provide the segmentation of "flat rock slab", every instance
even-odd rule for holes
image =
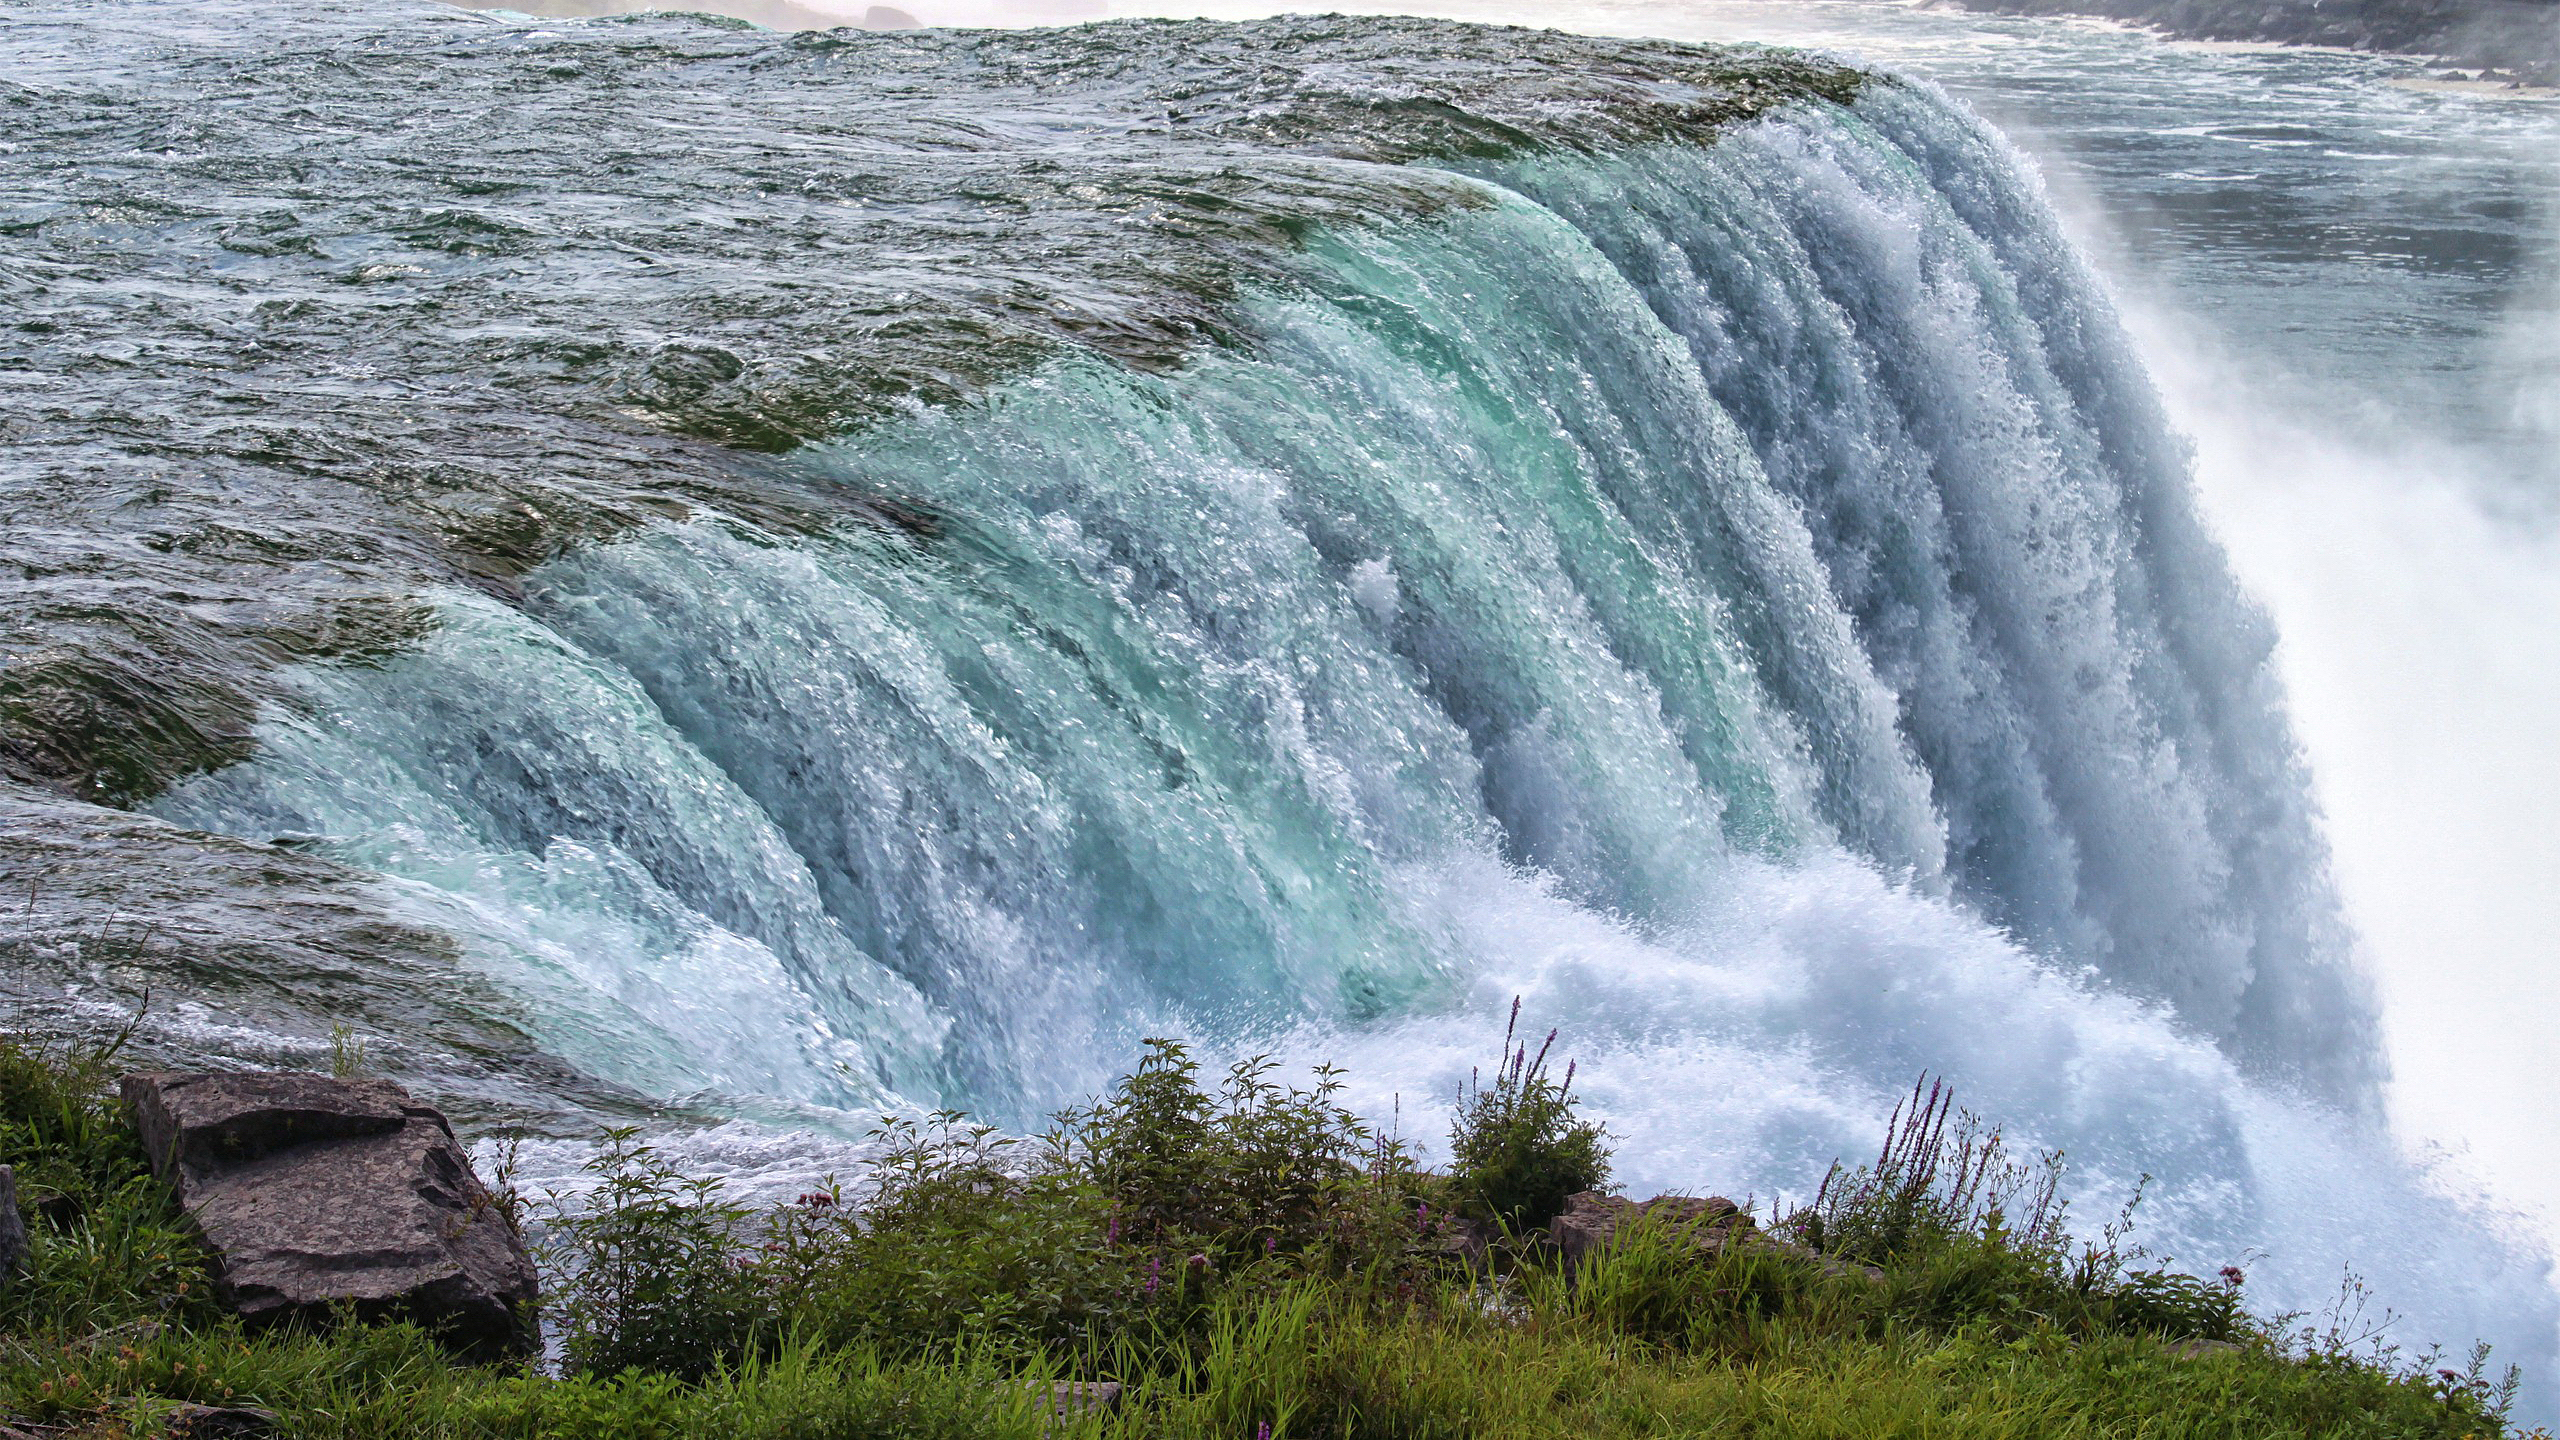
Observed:
[[[1885,1278],[1880,1269],[1827,1257],[1797,1242],[1761,1231],[1750,1214],[1725,1197],[1658,1196],[1643,1203],[1594,1191],[1568,1197],[1564,1211],[1547,1226],[1547,1238],[1563,1259],[1569,1274],[1586,1258],[1614,1246],[1625,1232],[1642,1222],[1657,1226],[1703,1254],[1721,1254],[1729,1249],[1782,1256],[1811,1265],[1830,1276],[1879,1283]]]
[[[133,1074],[121,1086],[157,1173],[170,1183],[216,1257],[220,1297],[253,1326],[293,1319],[323,1325],[343,1306],[361,1319],[415,1319],[469,1356],[492,1359],[529,1352],[535,1344],[536,1274],[508,1215],[476,1176],[444,1117],[390,1082],[287,1073]]]
[[[1644,1221],[1666,1229],[1692,1244],[1709,1250],[1721,1248],[1732,1235],[1753,1233],[1753,1219],[1724,1197],[1658,1196],[1644,1203],[1596,1192],[1584,1192],[1568,1197],[1564,1209],[1545,1229],[1570,1269],[1586,1256],[1613,1246],[1623,1232]]]

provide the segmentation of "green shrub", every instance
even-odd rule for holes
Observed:
[[[2143,1252],[2123,1246],[2141,1197],[2139,1191],[2097,1242],[2076,1247],[2065,1229],[2064,1162],[2058,1150],[2018,1162],[2009,1157],[2002,1131],[1955,1107],[1952,1089],[1924,1076],[1890,1117],[1883,1146],[1873,1164],[1850,1169],[1834,1163],[1812,1202],[1781,1221],[1779,1230],[1837,1259],[1884,1268],[1881,1313],[1898,1323],[1949,1332],[1966,1329],[2017,1337],[2046,1326],[2077,1335],[2136,1334],[2233,1342],[2264,1338],[2241,1303],[2242,1272],[2228,1267],[2216,1281],[2139,1264]]]
[[[1843,1316],[1836,1291],[1850,1288],[1830,1281],[1816,1263],[1776,1247],[1748,1243],[1704,1244],[1703,1221],[1670,1221],[1648,1214],[1622,1229],[1609,1246],[1582,1258],[1569,1273],[1557,1268],[1532,1274],[1524,1293],[1531,1310],[1592,1332],[1683,1351],[1745,1356],[1759,1348],[1759,1328],[1776,1319]]]
[[[1561,1212],[1568,1196],[1603,1186],[1610,1171],[1604,1131],[1598,1124],[1577,1119],[1570,1089],[1574,1071],[1570,1063],[1561,1082],[1550,1077],[1545,1066],[1557,1032],[1551,1031],[1533,1057],[1525,1043],[1514,1044],[1520,1002],[1515,997],[1492,1087],[1473,1076],[1452,1125],[1452,1180],[1459,1203],[1473,1216],[1516,1230],[1542,1226]]]
[[[1342,1086],[1338,1070],[1320,1066],[1311,1089],[1283,1086],[1270,1078],[1276,1062],[1260,1056],[1233,1065],[1213,1097],[1198,1084],[1197,1065],[1177,1041],[1153,1039],[1139,1067],[1095,1106],[1063,1115],[1056,1139],[1063,1157],[1085,1174],[1109,1207],[1113,1240],[1214,1275],[1266,1261],[1337,1269],[1407,1262],[1427,1237],[1415,1217],[1432,1190],[1392,1138],[1382,1137],[1333,1099]]]
[[[0,1162],[13,1165],[22,1195],[58,1199],[65,1214],[89,1196],[114,1192],[135,1175],[149,1170],[138,1138],[112,1101],[114,1046],[48,1046],[0,1036]]]
[[[689,1377],[749,1358],[788,1332],[822,1344],[919,1355],[963,1344],[1013,1356],[1093,1354],[1127,1333],[1183,1334],[1221,1287],[1297,1274],[1362,1272],[1407,1285],[1427,1262],[1436,1228],[1422,1217],[1430,1182],[1333,1098],[1341,1081],[1327,1069],[1306,1089],[1277,1084],[1264,1057],[1235,1064],[1214,1095],[1199,1086],[1196,1064],[1177,1042],[1153,1040],[1143,1062],[1110,1093],[1037,1140],[1008,1136],[948,1111],[921,1122],[886,1118],[872,1135],[881,1145],[850,1202],[834,1182],[760,1217],[724,1202],[716,1185],[684,1181],[630,1131],[614,1131],[589,1167],[600,1183],[559,1216],[546,1258],[565,1356],[576,1373],[605,1374],[630,1366]]]
[[[885,1147],[871,1168],[869,1203],[857,1211],[831,1183],[770,1218],[751,1270],[803,1333],[830,1344],[861,1345],[898,1355],[963,1344],[1019,1358],[1047,1349],[1072,1352],[1088,1348],[1124,1324],[1143,1305],[1137,1258],[1111,1243],[1107,1205],[1088,1177],[1063,1160],[1054,1142],[1034,1145],[944,1111],[923,1124],[889,1119],[873,1134]]]
[[[585,1167],[598,1183],[574,1204],[560,1207],[545,1255],[551,1311],[570,1372],[607,1375],[631,1367],[693,1378],[747,1349],[774,1325],[741,1243],[749,1213],[720,1199],[718,1182],[684,1178],[631,1128],[607,1130],[602,1147]]]

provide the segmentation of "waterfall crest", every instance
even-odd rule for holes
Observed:
[[[1459,199],[1427,215],[1324,227],[1241,297],[1235,335],[1168,368],[1069,353],[966,403],[908,412],[770,463],[795,486],[839,485],[919,518],[915,527],[790,535],[712,511],[569,552],[527,577],[521,608],[450,592],[419,643],[377,664],[304,668],[254,761],[182,785],[155,808],[186,826],[308,841],[378,874],[388,909],[446,933],[573,1066],[642,1092],[831,1124],[882,1105],[956,1104],[1019,1124],[1095,1089],[1149,1033],[1349,1062],[1365,1102],[1426,1125],[1511,994],[1566,1025],[1638,1182],[1785,1190],[1855,1147],[1915,1069],[1948,1073],[1981,1109],[2073,1154],[2099,1197],[2155,1173],[2155,1232],[2200,1264],[2266,1243],[2278,1299],[2315,1303],[2345,1254],[2399,1294],[2446,1272],[2498,1278],[2433,1301],[2444,1334],[2495,1333],[2528,1365],[2552,1334],[2541,1262],[2429,1193],[2372,1119],[2381,1063],[2270,665],[2271,634],[2193,514],[2185,458],[2098,285],[2062,239],[2017,156],[1926,89],[1877,83],[1851,107],[1795,107],[1700,144],[1450,162]]]
[[[1125,1048],[1132,995],[1198,1016],[1368,1018],[1420,1003],[1466,969],[1395,894],[1394,867],[1474,854],[1539,874],[1579,904],[1644,925],[1673,923],[1725,893],[1737,858],[1849,853],[1915,893],[1948,895],[2048,960],[2169,1006],[2256,1071],[2354,1102],[2372,1083],[2376,1055],[2268,660],[2273,640],[2192,514],[2183,455],[2093,279],[2059,236],[2014,155],[1933,95],[1887,85],[1856,106],[1751,125],[1716,144],[1476,164],[1480,203],[1456,215],[1328,231],[1246,305],[1248,338],[1164,375],[1069,358],[969,406],[917,412],[787,463],[934,517],[935,533],[790,542],[714,517],[574,553],[536,573],[521,614],[456,596],[437,635],[389,665],[312,673],[310,707],[332,724],[280,723],[266,759],[190,786],[161,812],[211,829],[325,834],[346,856],[529,925],[572,912],[654,933],[636,948],[674,966],[714,934],[793,991],[775,1047],[821,1033],[862,1056],[820,1068],[918,1098],[1039,1097],[1063,1019],[1096,1055]],[[695,991],[628,963],[601,990],[649,989],[628,1018],[663,1030]],[[850,1095],[736,1053],[686,1082]],[[464,855],[522,874],[487,889]]]

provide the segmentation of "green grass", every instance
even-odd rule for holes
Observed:
[[[1962,1131],[1933,1152],[1899,1120],[1883,1155],[1775,1229],[1864,1237],[1841,1257],[1878,1265],[1884,1279],[1773,1246],[1703,1250],[1675,1226],[1646,1225],[1569,1276],[1525,1243],[1481,1273],[1450,1259],[1438,1216],[1471,1192],[1466,1178],[1425,1175],[1333,1106],[1329,1078],[1295,1091],[1248,1065],[1207,1089],[1177,1047],[1163,1047],[1112,1095],[1040,1139],[1009,1139],[958,1120],[892,1129],[859,1224],[832,1188],[771,1216],[726,1209],[627,1133],[599,1150],[602,1201],[556,1228],[547,1317],[569,1357],[563,1371],[460,1365],[408,1325],[247,1334],[208,1300],[208,1269],[106,1094],[112,1055],[47,1053],[0,1041],[0,1162],[17,1166],[35,1250],[30,1270],[0,1289],[0,1422],[51,1435],[152,1436],[181,1403],[259,1405],[292,1437],[716,1437],[720,1439],[1146,1437],[1180,1440],[1597,1437],[2138,1437],[2142,1440],[2506,1436],[2477,1364],[2448,1380],[2423,1361],[2321,1341],[2247,1314],[2236,1286],[2140,1271],[2107,1246],[2073,1248],[2035,1203],[2042,1182],[1964,1157]],[[1132,1398],[1109,1415],[1052,1418],[1047,1388],[1066,1377],[1124,1381]],[[2169,1342],[2202,1337],[2236,1347],[2180,1360]],[[1578,1123],[1562,1104],[1543,1124],[1559,1136]]]

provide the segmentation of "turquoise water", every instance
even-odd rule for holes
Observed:
[[[2110,299],[2019,154],[1938,91],[1712,52],[1366,20],[794,41],[672,19],[558,27],[421,10],[411,29],[345,10],[308,21],[324,54],[521,99],[567,138],[502,142],[473,111],[399,130],[379,87],[320,68],[268,79],[254,38],[145,28],[134,71],[189,76],[196,149],[110,216],[47,211],[8,234],[93,329],[44,332],[98,372],[186,319],[212,332],[295,285],[343,353],[225,368],[221,406],[156,368],[118,403],[205,402],[153,435],[170,493],[91,524],[127,552],[65,586],[224,585],[236,606],[315,604],[352,572],[407,607],[374,644],[256,666],[171,619],[257,705],[249,758],[182,779],[129,814],[12,789],[29,843],[189,895],[188,957],[97,960],[56,939],[12,978],[73,1008],[141,972],[191,988],[146,1041],[189,1056],[295,1053],[315,1013],[355,1014],[399,1074],[562,1137],[535,1162],[565,1169],[592,1119],[655,1110],[691,1162],[782,1188],[834,1167],[880,1110],[952,1105],[1022,1125],[1107,1083],[1149,1034],[1350,1067],[1358,1103],[1429,1144],[1512,1000],[1563,1033],[1634,1186],[1800,1194],[1927,1069],[2028,1142],[2067,1148],[2095,1218],[2149,1174],[2152,1243],[2200,1268],[2256,1254],[2263,1301],[2317,1308],[2347,1257],[2430,1338],[2489,1336],[2530,1368],[2553,1349],[2548,1263],[2526,1238],[2437,1194],[2384,1124],[2378,1008],[2354,958],[2276,668],[2276,638],[2200,516],[2189,457]],[[270,155],[259,175],[216,169],[227,100],[338,119],[303,142],[374,167],[365,186]],[[343,187],[217,261],[186,209],[251,185]],[[276,518],[175,541],[151,504],[215,506],[248,494]],[[63,134],[85,183],[135,185],[126,148]],[[46,416],[96,451],[137,442],[95,410]],[[104,86],[33,41],[26,88]],[[31,894],[47,924],[106,887]],[[12,543],[58,557],[72,531],[21,527]],[[66,607],[56,648],[105,651]],[[321,542],[382,536],[371,564]]]

